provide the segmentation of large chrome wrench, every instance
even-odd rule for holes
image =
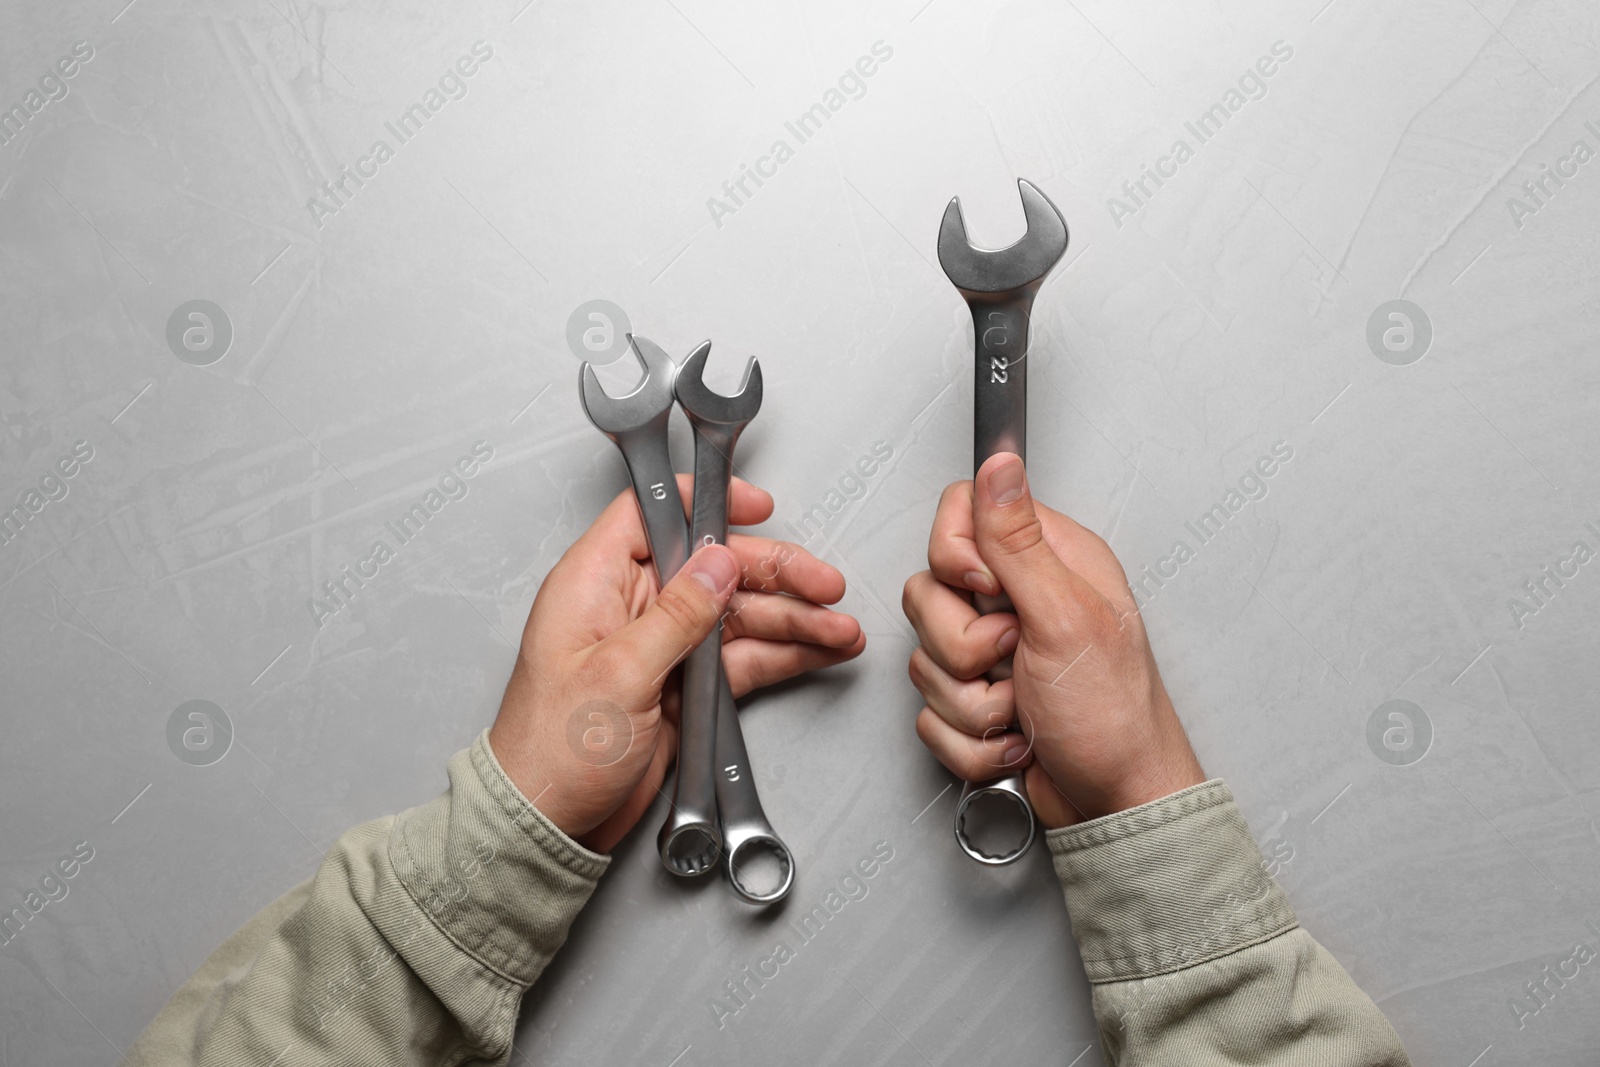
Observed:
[[[791,852],[769,824],[761,804],[731,692],[723,674],[721,659],[721,626],[718,632],[694,650],[684,668],[684,699],[719,699],[716,723],[716,790],[727,876],[737,894],[751,903],[766,904],[782,899],[792,886],[795,869]],[[732,456],[739,436],[762,405],[763,383],[759,362],[749,359],[739,391],[731,398],[712,391],[703,382],[710,346],[708,342],[695,350],[680,368],[673,388],[695,432],[695,474],[690,547],[727,542]],[[757,876],[768,874],[763,857],[771,862],[771,878]]]
[[[1057,208],[1034,186],[1025,180],[1017,181],[1027,223],[1025,234],[1015,243],[1000,250],[978,249],[968,240],[958,197],[951,199],[943,216],[938,241],[940,265],[969,305],[975,330],[975,403],[974,472],[993,454],[1010,451],[1025,459],[1027,357],[1031,308],[1036,293],[1069,244],[1067,227]],[[988,865],[1005,865],[1022,857],[1036,836],[1036,824],[1020,774],[1010,774],[982,784],[966,783],[956,809],[954,828],[958,844],[971,858]],[[1018,808],[1022,820],[1019,846],[999,853],[987,853],[973,843],[965,829],[968,810],[975,801],[988,797],[1004,799]],[[975,594],[975,605],[981,613],[1012,610],[1009,599]],[[1009,662],[996,668],[991,677],[1009,676]]]
[[[585,362],[580,373],[580,394],[588,419],[619,447],[632,480],[660,584],[664,587],[689,558],[689,533],[668,446],[668,427],[678,367],[662,349],[647,339],[629,334],[628,342],[645,375],[639,386],[622,398],[606,395],[591,365]],[[722,843],[717,818],[715,775],[716,718],[718,706],[715,700],[694,699],[686,683],[681,704],[680,740],[673,808],[657,840],[663,865],[676,876],[694,876],[714,868]]]

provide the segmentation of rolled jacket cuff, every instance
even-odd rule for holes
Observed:
[[[587,850],[556,827],[516,789],[490,750],[485,730],[468,749],[454,755],[447,766],[451,789],[437,800],[399,815],[389,842],[390,862],[404,889],[445,937],[480,963],[520,986],[530,986],[566,939],[572,921],[590,898],[610,858]]]
[[[1132,809],[1046,833],[1046,837],[1090,982],[1109,982],[1143,978],[1188,968],[1270,939],[1298,925],[1282,890],[1267,873],[1262,856],[1225,781],[1213,779]]]

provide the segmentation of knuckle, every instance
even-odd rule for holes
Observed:
[[[1030,550],[1042,540],[1042,525],[1036,514],[1023,517],[1021,516],[1006,522],[993,536],[992,543],[996,549],[1007,555],[1014,555]]]
[[[908,675],[912,683],[919,691],[923,691],[927,680],[925,661],[927,655],[919,645],[912,653],[908,660]]]
[[[914,618],[917,605],[926,587],[926,580],[929,575],[929,571],[920,571],[908,578],[903,587],[901,604],[903,613],[909,618]]]
[[[992,646],[987,646],[969,633],[949,642],[947,647],[942,650],[941,660],[948,671],[955,676],[964,680],[973,678],[985,672],[992,666],[999,651]]]
[[[706,619],[706,612],[703,605],[692,600],[675,589],[669,588],[662,591],[654,605],[686,636],[698,636],[705,627]]]
[[[1015,710],[1010,702],[990,699],[962,707],[962,729],[973,736],[987,741],[1006,731],[1015,720]]]
[[[1094,644],[1110,648],[1124,639],[1128,632],[1126,625],[1109,602],[1100,597],[1084,597],[1080,599],[1079,609],[1085,634]]]
[[[579,692],[596,693],[607,691],[620,680],[631,665],[629,657],[620,649],[610,644],[603,643],[591,648],[578,664],[575,679]]]

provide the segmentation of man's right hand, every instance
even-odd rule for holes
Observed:
[[[1106,543],[1092,532],[1030,498],[1022,460],[1010,452],[990,457],[973,481],[952,483],[942,496],[929,540],[929,568],[906,582],[902,605],[921,642],[909,661],[911,678],[927,702],[916,722],[919,737],[945,766],[964,780],[980,781],[1021,770],[1039,819],[1051,829],[1134,807],[1206,780],[1162,682],[1123,569]],[[979,616],[970,593],[997,595],[1004,590],[1015,611]],[[991,683],[984,675],[1013,654],[1013,677]]]

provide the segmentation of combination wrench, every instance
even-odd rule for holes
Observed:
[[[716,793],[727,876],[735,891],[748,902],[766,904],[784,898],[794,879],[793,855],[772,828],[762,808],[730,688],[722,672],[720,623],[717,631],[691,653],[684,670],[684,700],[717,698],[716,733]],[[744,428],[758,412],[764,395],[760,364],[753,357],[748,361],[739,391],[731,397],[718,394],[704,384],[704,372],[711,348],[708,342],[695,350],[679,369],[673,389],[695,432],[695,462],[691,548],[726,542],[733,451]]]
[[[589,420],[617,445],[628,468],[660,585],[664,588],[689,557],[689,533],[670,455],[668,440],[669,419],[674,402],[677,365],[661,348],[645,338],[629,334],[628,342],[645,375],[638,387],[622,397],[606,395],[591,364],[584,362],[580,374],[580,397]],[[693,698],[686,684],[681,703],[679,756],[672,808],[657,840],[662,862],[672,874],[686,877],[701,874],[715,867],[722,842],[718,825],[714,776],[717,701]]]
[[[662,860],[669,871],[680,876],[700,875],[715,865],[724,843],[724,823],[732,828],[732,843],[726,851],[730,884],[743,899],[764,905],[783,898],[792,886],[794,867],[791,855],[764,816],[752,776],[732,693],[721,670],[720,632],[704,641],[685,663],[677,779],[672,811],[657,841]],[[690,531],[678,492],[668,444],[668,423],[681,371],[664,351],[645,338],[629,335],[629,344],[645,375],[632,393],[616,398],[604,392],[592,367],[586,363],[580,373],[580,394],[588,419],[617,445],[629,470],[660,584],[664,587],[690,555]],[[752,360],[738,398],[723,398],[705,391],[700,377],[711,346],[706,341],[685,362],[695,368],[689,380],[707,399],[689,401],[708,413],[704,422],[709,430],[731,402],[754,404],[720,452],[701,446],[701,426],[697,425],[695,514],[705,510],[702,533],[719,533],[725,543],[732,444],[762,399],[759,366]],[[744,857],[748,869],[753,852],[763,850],[775,856],[781,872],[774,889],[760,889],[741,879],[733,857]],[[703,494],[701,484],[721,484],[721,493]],[[707,668],[705,647],[714,651]]]
[[[1023,237],[1001,250],[984,250],[970,244],[958,198],[952,198],[943,215],[938,240],[939,264],[968,304],[974,324],[975,374],[974,474],[994,453],[1011,452],[1025,459],[1027,362],[1030,317],[1033,300],[1045,278],[1068,247],[1068,228],[1056,207],[1031,182],[1017,181],[1027,224]],[[1013,773],[984,783],[966,783],[958,803],[953,827],[959,846],[977,862],[996,866],[1014,862],[1027,852],[1036,835],[1036,824],[1021,775]],[[993,854],[974,844],[965,824],[971,804],[986,797],[1009,802],[1021,815],[1018,846]],[[1012,610],[1003,592],[998,598],[975,593],[973,602],[981,614]],[[1009,676],[1009,661],[991,672],[991,679]]]

